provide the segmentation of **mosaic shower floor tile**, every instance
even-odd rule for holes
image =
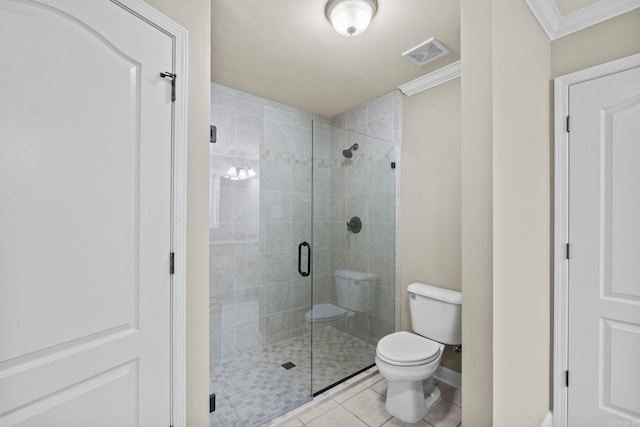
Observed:
[[[298,336],[219,363],[213,369],[210,389],[212,393],[216,393],[216,411],[210,415],[210,427],[246,427],[259,425],[312,399],[312,393],[323,389],[373,364],[376,348],[351,335],[330,326],[314,330],[313,337],[309,331]],[[286,370],[281,366],[289,361],[296,366]]]

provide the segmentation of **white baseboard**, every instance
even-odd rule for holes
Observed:
[[[552,427],[553,423],[552,418],[552,414],[551,412],[547,412],[547,413],[541,424],[541,427]]]
[[[445,383],[460,389],[462,386],[461,373],[452,370],[445,367],[439,366],[436,371],[434,375],[437,379]]]

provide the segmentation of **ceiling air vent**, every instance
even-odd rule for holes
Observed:
[[[403,57],[412,63],[418,66],[422,66],[428,63],[449,53],[449,50],[444,45],[434,38],[432,38],[402,54]]]

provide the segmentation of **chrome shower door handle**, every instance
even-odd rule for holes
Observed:
[[[311,250],[310,245],[308,242],[304,241],[299,244],[298,249],[298,271],[301,276],[305,277],[309,276],[310,272],[311,264]],[[303,246],[307,248],[307,271],[305,272],[302,271],[301,263],[302,259],[302,250]]]

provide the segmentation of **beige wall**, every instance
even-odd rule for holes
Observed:
[[[549,201],[551,197],[549,178],[550,89],[549,78],[640,52],[640,9],[550,43],[542,38],[523,2],[508,0],[461,0],[461,27],[464,76],[461,83],[460,212],[460,277],[456,280],[452,263],[425,273],[411,242],[410,224],[420,223],[418,212],[410,208],[424,206],[425,196],[414,190],[403,196],[402,287],[414,280],[432,280],[455,290],[459,283],[464,294],[463,315],[464,420],[478,426],[503,425],[538,425],[548,404],[549,324],[549,242]],[[209,81],[210,63],[210,1],[147,0],[151,4],[189,30],[189,103],[188,264],[187,405],[189,426],[207,426],[208,364],[208,260],[207,253]],[[405,100],[403,126],[403,176],[413,170],[428,177],[430,172],[417,169],[417,156],[430,156],[439,145],[420,145],[419,126],[412,125],[426,119],[421,112],[434,110],[430,96],[453,100],[454,82],[443,86]],[[412,181],[404,176],[402,195],[421,180]],[[551,61],[544,70],[547,47],[551,47]],[[433,220],[441,219],[444,211],[428,213]],[[407,310],[403,310],[403,330],[408,326]],[[443,196],[431,187],[429,197]],[[445,155],[450,155],[451,145],[443,145]],[[425,226],[419,233],[438,232]],[[447,254],[455,253],[455,248],[447,245]],[[447,209],[456,210],[450,200]],[[447,239],[436,233],[435,239]],[[412,194],[421,194],[415,201]]]
[[[550,42],[524,1],[493,0],[492,26],[493,30],[492,54],[493,66],[493,426],[539,427],[549,408],[550,332],[550,259],[551,255],[550,182],[551,154],[549,102],[551,97],[550,74]]]
[[[525,3],[508,0],[461,0],[462,83],[460,107],[453,105],[458,83],[450,83],[405,99],[403,104],[401,280],[403,294],[411,281],[420,280],[463,291],[463,420],[477,426],[539,426],[551,402],[551,224],[552,110],[552,78],[640,52],[640,10],[636,10],[552,42],[548,40]],[[445,124],[454,118],[456,107],[461,109],[460,165],[451,160],[454,135]],[[410,329],[407,298],[402,295],[402,329]],[[445,195],[460,184],[461,204],[458,208]],[[450,174],[455,167],[460,167],[461,182],[455,183]],[[455,370],[456,361],[448,358],[442,364]],[[458,248],[452,241],[458,237],[461,243]],[[435,207],[433,200],[446,201]],[[453,229],[459,220],[460,231]],[[453,262],[457,250],[460,258]]]
[[[492,426],[493,369],[492,358],[492,196],[492,145],[493,123],[492,96],[493,89],[492,72],[492,9],[490,0],[461,0],[461,47],[462,59],[461,114],[461,277],[463,298],[462,325],[463,352],[462,357],[463,384],[462,391],[463,408],[462,413],[463,423],[479,427]]]
[[[462,219],[463,361],[463,421],[479,426],[538,426],[548,409],[549,397],[549,204],[549,66],[550,44],[524,2],[508,0],[463,0],[461,4],[462,75]]]
[[[575,33],[566,36],[551,43],[551,77],[553,78],[631,55],[640,53],[640,8],[636,10]]]
[[[462,81],[462,237],[463,339],[464,343],[463,364],[463,420],[479,426],[539,426],[550,406],[551,326],[550,278],[551,238],[551,117],[553,106],[551,78],[640,52],[640,11],[635,11],[552,42],[547,39],[524,2],[508,0],[462,0],[461,7],[463,76]],[[486,207],[486,201],[492,202],[492,210]],[[486,264],[487,257],[492,258],[490,268]],[[487,322],[493,325],[487,333]],[[479,280],[474,283],[474,273]]]
[[[403,99],[402,145],[401,190],[402,207],[400,220],[401,228],[401,330],[411,330],[408,304],[407,287],[410,283],[418,281],[457,291],[461,291],[460,248],[460,79],[456,79],[435,88]],[[447,348],[441,365],[460,373],[461,367],[461,356]]]
[[[187,416],[187,426],[192,427],[201,427],[208,426],[208,388],[209,369],[208,354],[209,350],[208,339],[209,318],[208,303],[208,196],[209,156],[208,136],[209,132],[210,54],[210,0],[185,0],[178,2],[171,0],[148,0],[146,1],[189,31],[188,71],[188,147],[187,234]]]

